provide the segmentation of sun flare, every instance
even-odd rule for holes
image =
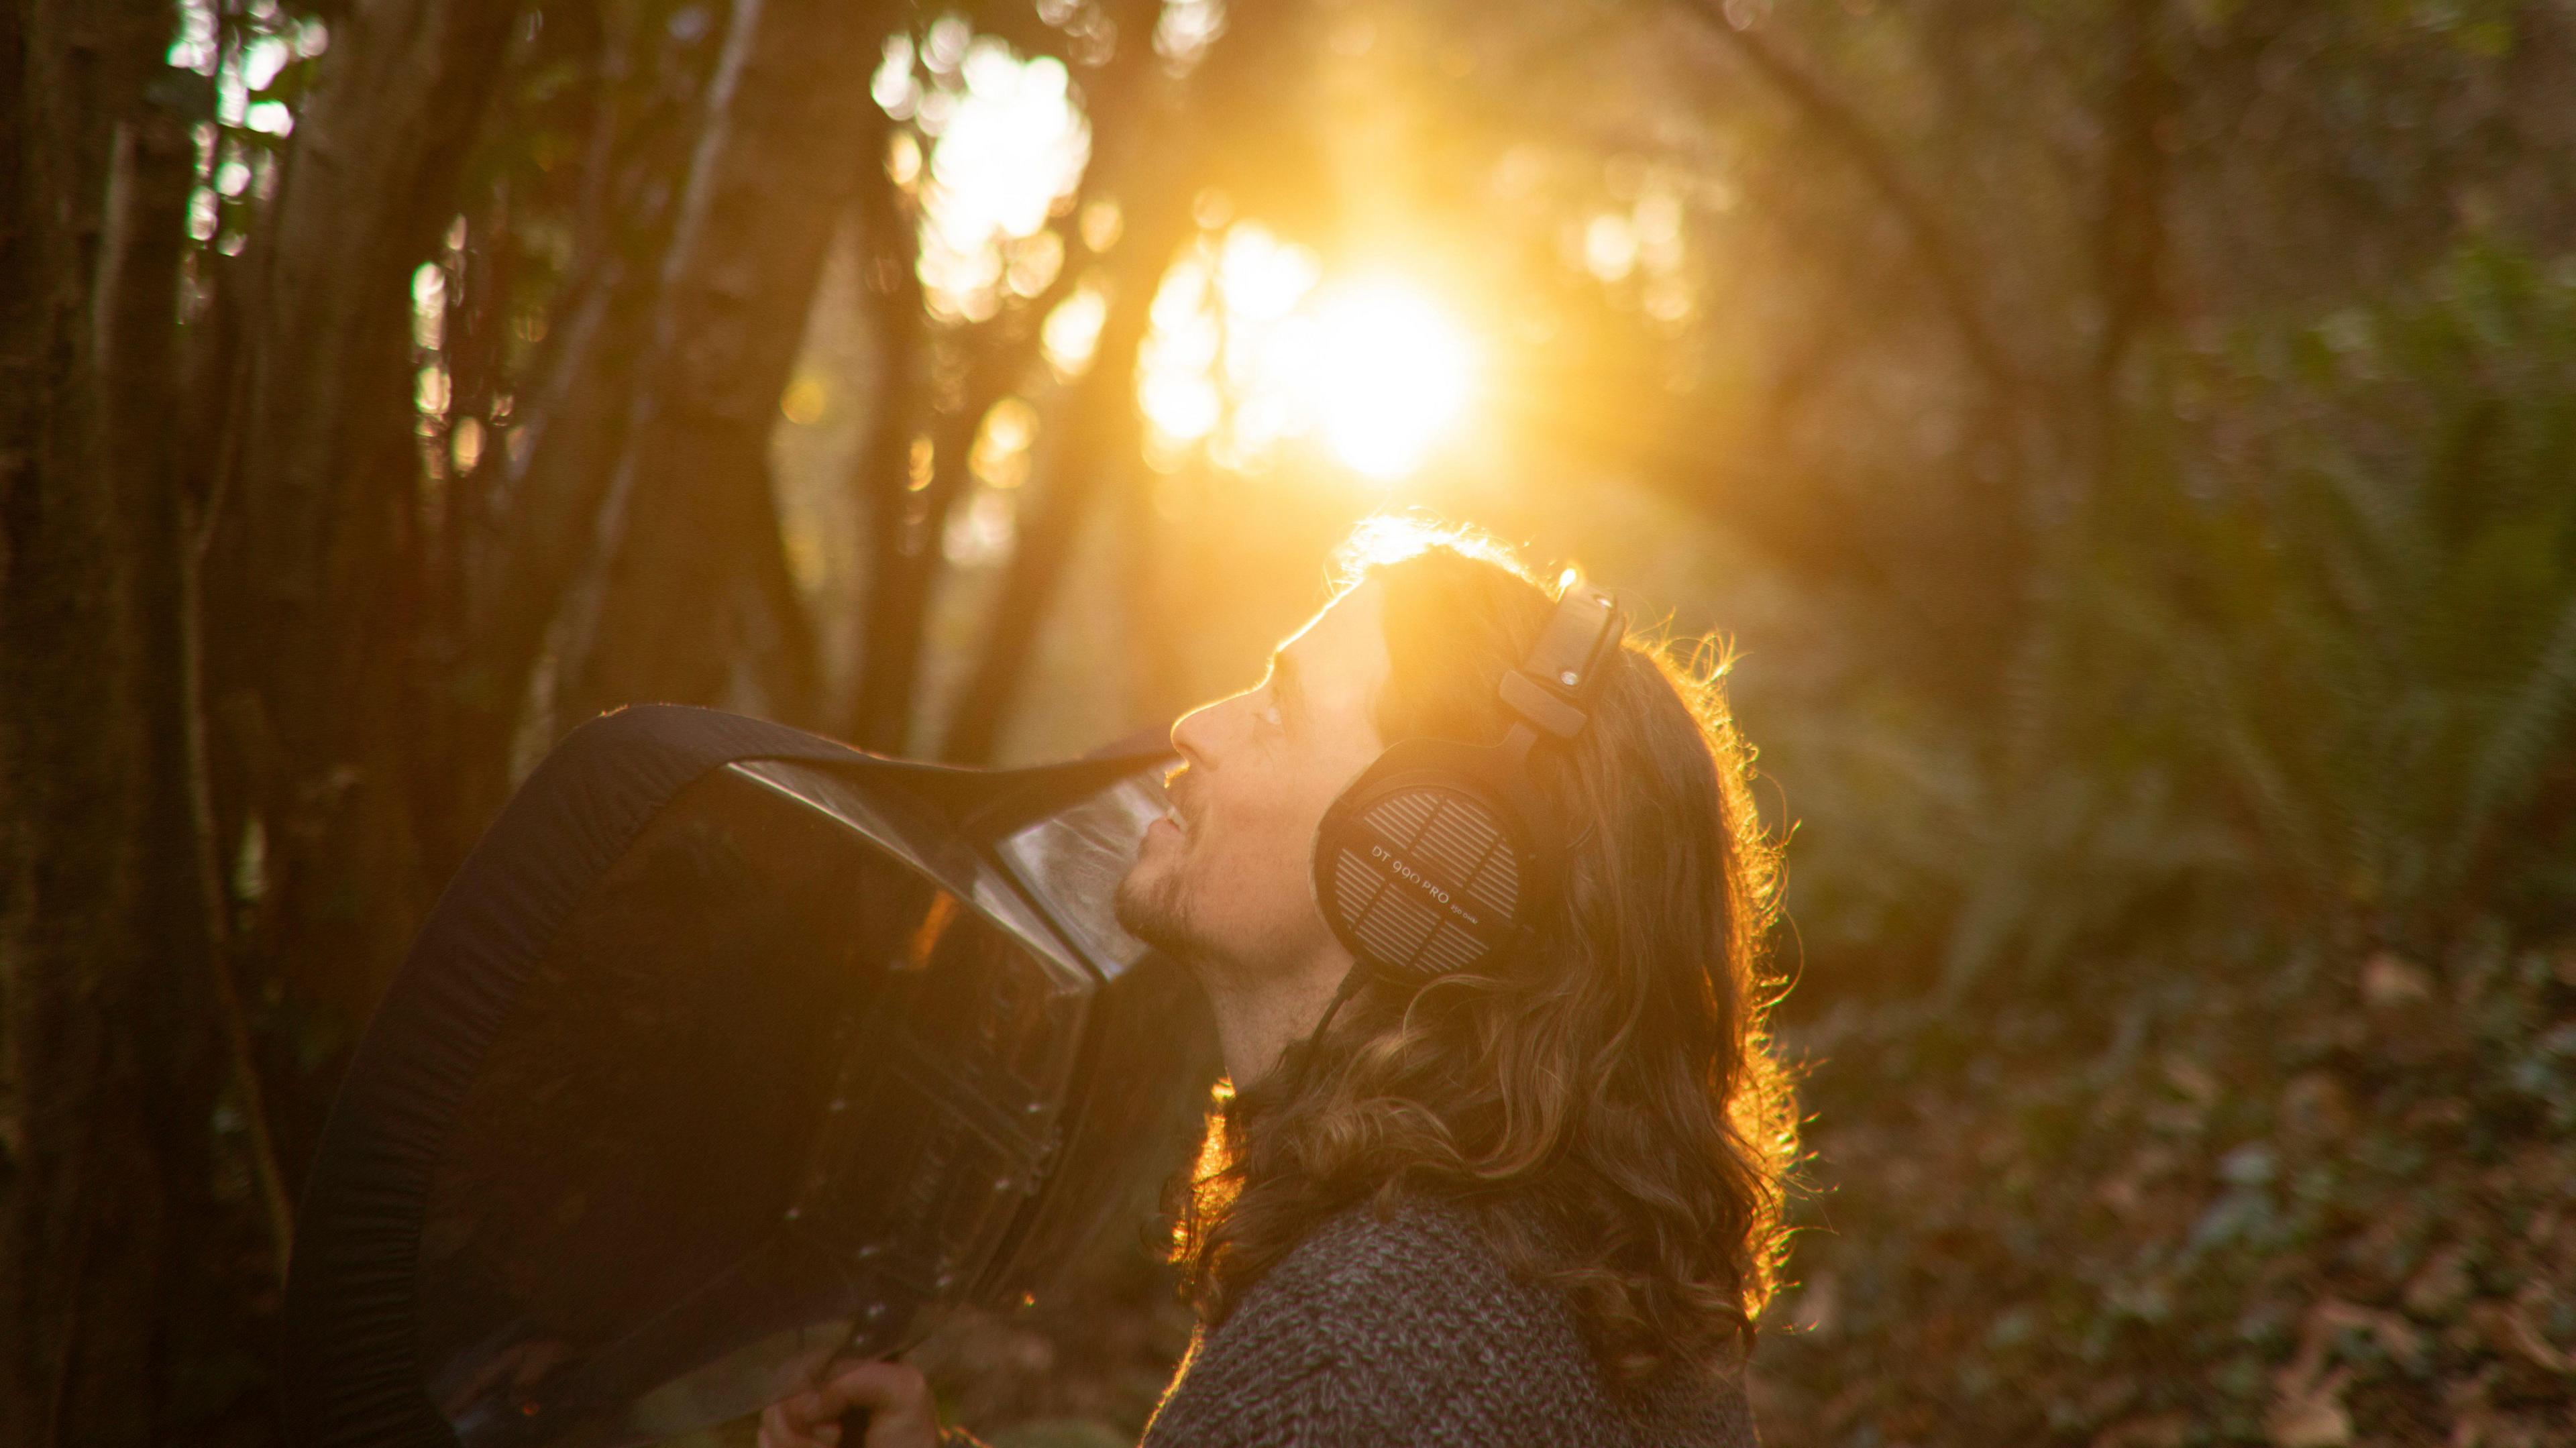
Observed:
[[[1140,358],[1139,401],[1148,420],[1148,459],[1168,471],[1193,449],[1229,471],[1263,466],[1290,438],[1311,441],[1358,474],[1386,483],[1418,470],[1460,421],[1474,391],[1475,352],[1468,335],[1423,286],[1389,270],[1326,279],[1313,253],[1247,222],[1200,246],[1173,267],[1156,296],[1150,335]]]
[[[1327,289],[1315,309],[1313,342],[1305,379],[1311,412],[1327,444],[1340,460],[1362,473],[1385,481],[1413,472],[1464,412],[1472,379],[1472,351],[1462,331],[1423,291],[1397,277],[1370,277]]]

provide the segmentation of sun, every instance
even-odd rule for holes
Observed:
[[[1474,381],[1474,352],[1465,333],[1422,288],[1400,277],[1380,274],[1326,285],[1314,299],[1309,337],[1299,362],[1309,415],[1331,453],[1356,471],[1384,482],[1413,473],[1464,414]]]
[[[1137,402],[1146,419],[1146,461],[1160,471],[1174,471],[1195,450],[1218,467],[1239,472],[1266,467],[1291,440],[1301,440],[1367,478],[1386,484],[1417,471],[1461,423],[1476,387],[1476,350],[1469,334],[1428,288],[1400,272],[1380,266],[1330,276],[1312,251],[1251,222],[1238,222],[1220,237],[1205,237],[1170,268],[1153,299],[1150,331],[1139,353]]]

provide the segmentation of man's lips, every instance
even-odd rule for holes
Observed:
[[[1184,793],[1184,782],[1188,777],[1177,770],[1166,786],[1166,809],[1160,821],[1170,823],[1176,832],[1186,836],[1190,831],[1193,812]]]

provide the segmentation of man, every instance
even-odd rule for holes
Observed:
[[[1787,1094],[1762,1047],[1761,947],[1772,912],[1772,856],[1746,795],[1747,756],[1725,715],[1716,680],[1633,640],[1608,650],[1579,733],[1534,752],[1529,773],[1570,840],[1564,886],[1526,947],[1429,980],[1355,966],[1318,907],[1311,881],[1317,827],[1337,795],[1393,741],[1414,737],[1494,742],[1513,720],[1498,691],[1552,614],[1551,594],[1490,542],[1396,524],[1362,530],[1349,580],[1334,602],[1277,651],[1259,686],[1191,713],[1174,727],[1173,815],[1151,827],[1117,902],[1130,931],[1189,964],[1213,1005],[1229,1080],[1182,1208],[1177,1252],[1201,1327],[1145,1438],[1145,1448],[1396,1444],[1752,1445],[1740,1369],[1780,1251],[1779,1179],[1795,1143]],[[837,1448],[841,1412],[869,1410],[864,1448],[928,1448],[944,1441],[922,1376],[900,1363],[853,1364],[763,1416],[763,1448]]]

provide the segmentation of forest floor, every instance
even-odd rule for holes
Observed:
[[[1810,1117],[1791,1286],[1773,1306],[1755,1362],[1753,1389],[1764,1440],[1774,1448],[1987,1448],[1996,1443],[2178,1448],[2217,1443],[2306,1448],[2376,1445],[2512,1448],[2576,1441],[2576,952],[2473,952],[2435,967],[2384,955],[2348,965],[2302,961],[2247,976],[2126,977],[2116,990],[2039,992],[2012,1004],[1840,1004],[1783,1035]],[[1002,1448],[1120,1448],[1133,1443],[1189,1337],[1170,1271],[1142,1241],[1109,1245],[1058,1295],[1016,1311],[958,1313],[917,1354],[955,1420]]]
[[[1792,1044],[1815,1062],[1804,1082],[1814,1183],[1779,1323],[1756,1357],[1758,1416],[1773,1447],[2023,1443],[2159,1448],[2226,1442],[2309,1448],[2375,1444],[2499,1448],[2576,1441],[2576,953],[2488,950],[2431,967],[2384,954],[2347,965],[2303,961],[2248,976],[2120,983],[2088,1010],[2074,991],[1968,1017],[1925,1007],[1836,1011]]]

